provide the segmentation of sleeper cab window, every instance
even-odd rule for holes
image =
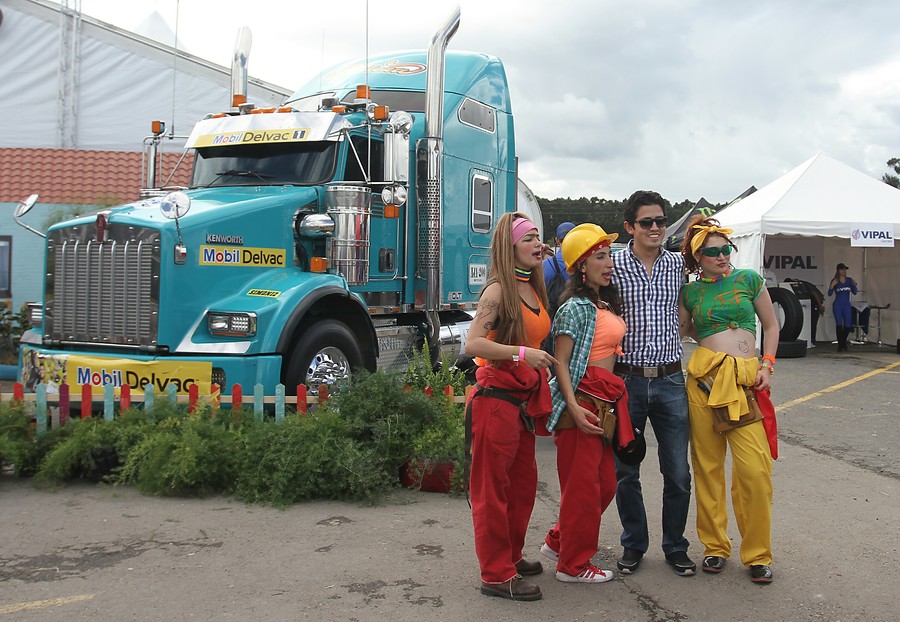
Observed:
[[[484,233],[490,233],[493,223],[493,184],[491,179],[483,175],[475,174],[472,179],[472,190],[471,194],[472,208],[472,229],[477,232]]]

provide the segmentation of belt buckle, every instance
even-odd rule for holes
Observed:
[[[659,368],[655,367],[643,367],[644,377],[649,378],[657,378],[659,375]]]

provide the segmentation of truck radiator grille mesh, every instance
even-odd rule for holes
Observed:
[[[98,241],[98,230],[92,223],[53,231],[48,238],[47,268],[43,333],[45,343],[79,343],[151,350],[157,346],[159,299],[160,245],[158,230],[109,223],[104,242]]]

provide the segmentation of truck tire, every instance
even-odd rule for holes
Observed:
[[[301,334],[290,356],[283,378],[286,394],[294,395],[298,384],[306,384],[311,394],[315,394],[321,384],[331,385],[349,378],[352,370],[364,367],[362,352],[355,336],[347,325],[335,320],[321,320],[311,325]]]
[[[776,312],[780,325],[779,342],[790,342],[796,340],[802,330],[803,322],[803,310],[798,297],[792,291],[778,287],[768,287],[768,291]]]
[[[793,340],[791,341],[780,341],[776,353],[776,358],[801,358],[807,355],[807,340]]]

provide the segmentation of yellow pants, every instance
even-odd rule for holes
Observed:
[[[714,353],[704,348],[697,348],[688,366],[687,390],[691,428],[691,455],[694,474],[698,537],[705,546],[704,556],[717,556],[728,558],[731,552],[731,543],[727,534],[727,520],[725,466],[726,446],[730,447],[732,459],[732,504],[741,538],[741,560],[744,565],[771,564],[771,519],[773,490],[771,478],[772,460],[763,425],[761,421],[720,434],[714,431],[712,410],[707,406],[707,394],[699,387],[697,379],[708,372]],[[735,368],[746,377],[759,366],[755,359],[737,359]],[[722,376],[717,382],[736,381]]]

